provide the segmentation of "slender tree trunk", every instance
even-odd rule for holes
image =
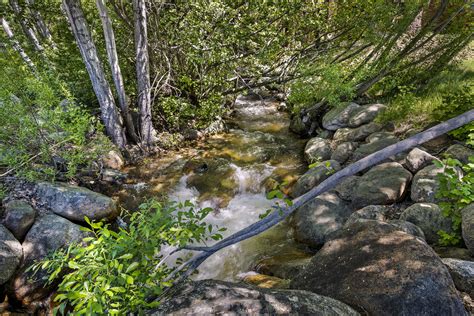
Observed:
[[[31,44],[33,45],[36,51],[43,51],[43,48],[40,43],[36,35],[36,31],[31,27],[26,19],[22,14],[22,11],[19,5],[17,0],[10,0],[10,5],[14,13],[17,20],[20,24],[23,31],[26,36]]]
[[[53,40],[53,39],[49,29],[43,19],[39,11],[34,8],[34,6],[35,0],[25,0],[25,2],[35,21],[36,26],[41,36],[49,42],[53,48],[54,49],[58,48]]]
[[[128,99],[125,92],[125,89],[117,54],[115,38],[111,20],[108,14],[107,8],[104,0],[96,0],[96,4],[101,18],[108,57],[109,64],[117,93],[122,116],[124,120],[127,131],[132,140],[138,143],[139,139],[137,135],[129,108]]]
[[[101,111],[101,116],[107,132],[115,144],[120,148],[124,148],[126,144],[126,139],[121,118],[116,107],[112,92],[106,78],[100,61],[98,55],[97,50],[89,30],[80,4],[80,0],[63,0],[63,5],[68,17],[68,19],[87,70],[95,93],[98,99]]]
[[[1,17],[0,16],[1,23],[4,30],[14,50],[16,50],[20,55],[23,60],[32,71],[36,74],[36,68],[33,62],[32,61],[23,49],[20,44],[15,38],[13,33],[9,26],[9,25],[5,18]]]
[[[134,18],[135,26],[134,31],[136,54],[136,66],[138,90],[138,105],[140,113],[140,135],[144,144],[148,146],[152,145],[156,139],[156,132],[153,126],[151,112],[151,89],[149,73],[149,61],[147,35],[147,17],[145,0],[133,0]]]

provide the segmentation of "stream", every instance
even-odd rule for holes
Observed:
[[[228,228],[222,235],[227,236],[259,220],[259,216],[272,206],[275,202],[266,198],[266,191],[276,183],[291,183],[307,169],[302,155],[305,142],[288,132],[289,114],[278,110],[280,103],[272,99],[241,98],[236,101],[234,113],[226,122],[229,128],[228,132],[210,136],[190,148],[170,152],[164,155],[145,159],[141,164],[129,167],[124,171],[128,173],[128,180],[115,195],[122,206],[128,209],[134,209],[148,198],[167,199],[182,202],[188,200],[201,208],[210,207],[215,210],[206,218],[207,222]],[[233,281],[240,279],[245,273],[255,270],[255,265],[259,260],[276,256],[291,256],[293,251],[301,246],[294,242],[291,227],[286,223],[282,223],[267,232],[224,249],[213,255],[200,266],[196,279],[215,279]]]

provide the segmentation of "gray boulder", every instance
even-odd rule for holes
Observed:
[[[357,189],[357,184],[360,178],[359,176],[349,176],[342,180],[334,189],[334,190],[342,200],[351,201],[353,196],[353,192]]]
[[[33,225],[36,213],[34,209],[26,201],[20,200],[13,200],[6,204],[5,209],[4,219],[3,221],[5,226],[12,232],[16,239],[22,241],[32,224]]]
[[[439,237],[438,232],[442,230],[448,233],[453,232],[451,219],[444,216],[439,206],[432,203],[416,203],[405,209],[401,214],[400,219],[405,220],[414,224],[421,228],[425,236],[428,243],[433,244],[438,243]]]
[[[300,177],[292,188],[291,195],[295,198],[302,195],[326,179],[330,176],[335,172],[339,171],[341,168],[340,164],[337,161],[331,160],[321,162],[318,166],[317,166],[308,170],[307,172]]]
[[[433,250],[423,241],[400,230],[392,225],[377,221],[357,222],[346,226],[315,255],[310,262],[290,283],[290,288],[305,290],[337,299],[368,315],[468,315],[447,269]]]
[[[352,202],[355,208],[361,208],[370,205],[382,205],[391,204],[401,200],[403,198],[409,183],[412,177],[411,173],[402,167],[399,163],[393,162],[384,163],[374,167],[371,169],[359,179],[357,190],[354,190]]]
[[[462,236],[467,248],[468,248],[470,252],[474,255],[474,203],[471,203],[471,204],[462,209],[461,213],[462,215]]]
[[[396,138],[394,134],[390,132],[384,131],[381,131],[370,134],[365,140],[368,144],[369,143],[383,139],[388,138]]]
[[[306,144],[304,151],[304,155],[307,162],[310,163],[327,160],[331,157],[331,151],[330,141],[319,137],[314,137],[309,140]]]
[[[456,288],[461,291],[468,293],[472,297],[474,297],[474,262],[470,261],[461,260],[452,258],[443,258],[442,261],[448,269],[454,281]]]
[[[467,147],[463,146],[459,144],[454,144],[447,149],[445,153],[446,154],[460,161],[466,165],[469,161],[469,157],[474,157],[474,150],[471,149]]]
[[[431,165],[434,160],[438,160],[437,158],[426,152],[418,148],[413,148],[408,154],[405,159],[405,161],[404,166],[413,173],[415,173],[429,165]]]
[[[411,187],[411,199],[415,202],[427,202],[434,203],[440,201],[435,196],[439,188],[439,184],[438,175],[444,172],[444,167],[438,167],[434,165],[430,165],[422,169],[415,174]]]
[[[369,205],[352,213],[345,223],[345,225],[349,225],[354,222],[358,221],[371,220],[386,221],[387,217],[385,216],[386,208],[385,206],[381,205]]]
[[[5,283],[13,276],[21,261],[23,256],[23,252],[21,244],[19,243],[7,228],[0,224],[0,285],[3,285]]]
[[[386,106],[382,104],[368,104],[370,105],[366,105],[362,106],[354,111],[352,113],[351,117],[349,118],[348,125],[351,127],[357,127],[363,124],[369,123],[369,122],[373,121],[382,110],[386,108]]]
[[[403,220],[389,220],[388,223],[396,227],[400,230],[405,232],[406,233],[422,239],[425,240],[425,236],[421,228],[414,224],[410,222]]]
[[[295,239],[300,242],[310,245],[312,247],[319,247],[325,243],[329,235],[340,229],[352,213],[348,203],[339,198],[335,193],[327,192],[319,196],[295,211],[292,222],[294,226]]]
[[[161,304],[158,309],[148,314],[157,315],[271,315],[360,315],[350,307],[336,300],[305,291],[257,288],[253,286],[214,280],[204,280],[183,284],[172,297]]]
[[[358,143],[354,142],[345,142],[340,144],[339,144],[334,151],[331,156],[331,160],[335,160],[341,163],[342,164],[346,162],[351,156],[358,146]]]
[[[104,195],[92,191],[86,188],[60,183],[51,183],[43,182],[37,184],[36,188],[35,197],[44,205],[52,211],[57,214],[72,221],[83,222],[85,216],[92,220],[98,220],[105,219],[112,220],[118,216],[118,210],[114,201],[110,198]]]
[[[36,261],[43,259],[49,254],[60,248],[65,247],[72,243],[78,243],[85,237],[85,233],[80,230],[80,226],[73,223],[62,217],[52,214],[38,218],[27,234],[22,245],[23,248],[24,258],[21,268],[12,282],[10,291],[16,300],[20,302],[25,306],[42,299],[51,293],[53,287],[46,285],[48,275],[45,271],[41,270],[33,277],[31,271],[25,272],[26,269]]]
[[[353,160],[357,161],[369,155],[385,148],[398,142],[400,140],[399,139],[392,135],[390,135],[385,138],[381,138],[375,137],[372,138],[372,142],[360,145],[354,152],[353,156]]]
[[[335,107],[325,114],[322,120],[322,124],[324,128],[330,130],[334,131],[347,126],[349,119],[354,111],[360,107],[357,103],[350,103],[345,106],[339,106]]]
[[[371,122],[371,123],[363,125],[357,128],[352,129],[350,128],[342,128],[337,130],[332,139],[337,143],[346,142],[358,141],[362,141],[366,139],[370,135],[381,130],[383,126],[377,123]]]

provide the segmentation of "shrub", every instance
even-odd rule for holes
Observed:
[[[222,238],[219,232],[226,230],[204,222],[205,217],[213,210],[208,208],[198,210],[189,202],[182,204],[171,203],[165,204],[155,201],[150,201],[140,206],[138,212],[128,215],[128,229],[120,228],[116,231],[112,230],[108,224],[91,222],[86,219],[91,228],[82,228],[90,234],[83,241],[82,245],[71,245],[66,249],[57,251],[46,259],[33,265],[31,269],[36,272],[40,269],[45,269],[50,274],[49,283],[59,278],[65,270],[67,273],[59,284],[58,293],[54,300],[60,303],[56,309],[63,313],[66,308],[70,307],[75,315],[96,314],[122,315],[132,312],[140,313],[159,304],[155,302],[147,302],[148,297],[161,295],[171,285],[176,277],[166,280],[175,270],[176,265],[167,263],[165,253],[191,243],[205,242],[210,239],[218,240]],[[182,263],[183,258],[177,258],[176,264]]]

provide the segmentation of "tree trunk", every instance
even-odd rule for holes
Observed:
[[[16,50],[20,55],[23,60],[32,71],[36,74],[36,68],[33,62],[32,61],[23,49],[18,41],[14,38],[14,34],[10,28],[8,23],[5,18],[1,17],[0,16],[1,23],[4,30],[14,50]]]
[[[144,144],[148,146],[152,145],[156,140],[156,132],[153,126],[151,112],[151,89],[149,73],[149,63],[147,35],[147,17],[145,0],[133,0],[134,18],[135,26],[134,31],[136,54],[136,66],[138,90],[138,105],[140,113],[140,137]]]
[[[30,26],[25,18],[22,14],[22,11],[19,5],[17,0],[10,0],[10,5],[14,13],[17,20],[20,24],[23,31],[25,35],[28,39],[29,41],[34,47],[36,51],[43,51],[43,48],[40,43],[36,35],[36,33],[34,29]]]
[[[102,120],[106,128],[107,133],[114,143],[120,148],[124,148],[126,144],[126,139],[121,119],[116,107],[112,92],[106,78],[100,61],[98,55],[97,50],[89,30],[80,4],[80,0],[63,0],[63,5],[68,17],[69,22],[90,78],[95,93],[99,102]]]
[[[112,26],[112,22],[108,14],[107,8],[104,0],[96,0],[96,4],[99,12],[102,23],[108,59],[117,94],[122,116],[123,117],[128,134],[132,140],[138,143],[139,139],[136,133],[129,107],[128,100],[125,91],[125,89],[117,54],[114,32]]]
[[[35,21],[36,26],[41,36],[49,42],[53,48],[54,49],[58,48],[57,47],[53,40],[52,36],[50,32],[39,11],[34,8],[34,0],[25,0],[25,2]]]

